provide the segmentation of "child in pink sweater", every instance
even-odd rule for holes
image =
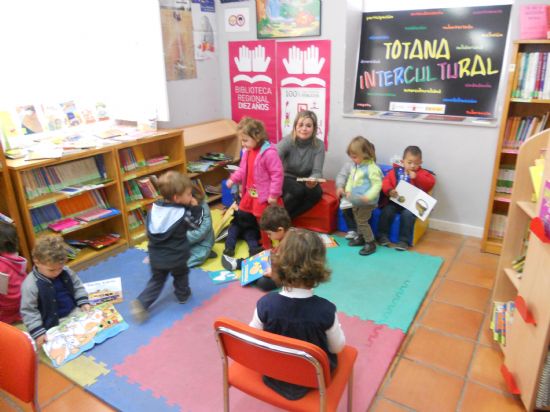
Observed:
[[[26,267],[27,263],[26,259],[18,255],[18,239],[16,229],[14,225],[0,221],[0,271],[3,275],[7,275],[7,294],[3,294],[0,289],[0,321],[8,323],[13,323],[21,320],[20,312],[21,294],[21,285],[26,276]],[[2,279],[0,279],[0,285],[2,285]]]

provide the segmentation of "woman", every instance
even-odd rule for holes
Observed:
[[[322,198],[322,189],[316,181],[298,182],[296,178],[321,178],[325,153],[323,143],[316,138],[317,130],[317,117],[313,111],[302,111],[296,116],[291,135],[284,138],[277,146],[278,152],[283,164],[284,172],[283,197],[284,205],[292,219],[313,207]]]

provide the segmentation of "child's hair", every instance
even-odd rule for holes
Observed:
[[[185,175],[176,171],[168,171],[159,177],[157,181],[157,186],[160,193],[162,197],[166,200],[170,202],[173,200],[174,196],[183,194],[187,190],[192,187],[192,183],[188,176]]]
[[[313,128],[312,137],[316,137],[318,129],[318,123],[316,114],[312,111],[306,110],[298,113],[295,118],[293,125],[291,137],[294,142],[296,139],[296,129],[298,122],[302,119],[311,119],[313,124]],[[314,139],[314,144],[318,144],[317,139]]]
[[[362,136],[357,136],[352,139],[348,146],[347,151],[348,156],[352,155],[359,156],[363,158],[363,160],[369,160],[376,161],[375,149],[374,145]]]
[[[263,122],[259,120],[248,117],[243,117],[239,123],[235,132],[244,134],[250,137],[257,142],[258,146],[262,145],[264,141],[268,139],[267,133]]]
[[[18,249],[18,238],[15,226],[12,224],[0,221],[0,253],[17,253]]]
[[[53,235],[45,235],[38,238],[32,251],[32,259],[41,263],[57,263],[66,262],[67,258],[67,250],[63,239],[61,236],[52,234]]]
[[[197,185],[193,184],[192,187],[192,195],[197,201],[197,202],[199,205],[203,202],[205,198],[205,194]]]
[[[288,287],[295,287],[312,288],[321,283],[329,280],[331,271],[326,265],[326,249],[321,239],[316,233],[303,229],[296,229],[288,232],[278,248],[277,253],[272,256],[273,267],[273,271],[282,285]]]
[[[291,220],[289,215],[285,208],[277,205],[269,205],[263,212],[260,221],[260,226],[261,230],[268,231],[276,231],[280,228],[283,228],[285,232],[291,227]]]
[[[409,154],[413,156],[418,157],[421,159],[422,159],[422,153],[421,149],[417,146],[410,146],[406,147],[403,153],[403,159],[405,158],[407,154]]]

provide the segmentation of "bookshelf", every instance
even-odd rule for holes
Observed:
[[[122,207],[129,244],[134,245],[146,240],[145,219],[148,210],[156,199],[154,189],[152,194],[147,192],[147,187],[152,187],[147,184],[148,176],[158,176],[169,170],[174,170],[185,174],[186,168],[186,160],[181,129],[167,130],[159,131],[153,135],[140,139],[115,146],[117,166],[120,173]]]
[[[539,236],[534,226],[541,206],[541,199],[536,203],[532,200],[533,190],[529,169],[545,149],[545,168],[543,182],[550,179],[550,130],[546,130],[530,138],[520,147],[517,157],[517,172],[508,213],[508,219],[499,262],[493,298],[495,302],[515,301],[516,309],[513,313],[513,322],[507,325],[506,344],[501,347],[504,354],[504,364],[501,370],[511,392],[519,395],[527,410],[532,411],[535,405],[538,383],[550,343],[550,306],[548,296],[550,285],[549,269],[550,265],[550,239]],[[526,252],[524,268],[521,277],[512,267],[512,261]],[[532,323],[531,316],[536,324]]]
[[[116,243],[99,249],[84,248],[77,254],[75,259],[68,262],[68,266],[77,269],[91,265],[102,259],[120,252],[128,247],[125,219],[120,212],[123,206],[116,158],[112,148],[99,148],[70,154],[57,159],[26,161],[22,159],[7,160],[7,164],[13,184],[21,218],[29,249],[33,247],[37,237],[49,233],[55,233],[47,225],[68,222],[64,229],[58,232],[66,240],[88,240],[114,233],[121,235]],[[61,191],[68,186],[79,187],[78,191],[71,193]],[[93,216],[89,211],[94,210]]]
[[[0,197],[0,212],[12,219],[16,229],[19,240],[20,255],[26,258],[28,262],[27,269],[31,268],[30,252],[28,246],[24,229],[19,212],[10,176],[2,146],[0,144],[0,193],[3,193]]]
[[[546,66],[546,71],[550,70],[550,64],[542,63],[550,56],[545,54],[550,53],[550,40],[524,40],[514,42],[513,47],[506,95],[504,103],[493,172],[492,183],[486,215],[484,231],[482,242],[482,250],[489,253],[500,254],[502,249],[504,232],[512,203],[510,193],[512,185],[517,185],[515,173],[517,169],[518,155],[521,145],[539,131],[546,129],[550,124],[549,120],[550,106],[550,84],[546,85],[540,80],[545,78],[542,68]]]
[[[214,121],[208,122],[188,126],[184,128],[184,143],[187,162],[199,161],[203,155],[209,152],[215,152],[224,153],[232,158],[231,164],[238,164],[240,157],[241,144],[236,133],[236,123],[228,119],[222,119]],[[200,184],[204,187],[208,185],[220,187],[222,180],[228,178],[229,173],[224,167],[224,165],[217,165],[204,172],[193,173],[187,172],[188,176],[195,181],[200,180]],[[217,201],[221,198],[221,194],[213,194],[207,193],[207,198],[209,203]]]

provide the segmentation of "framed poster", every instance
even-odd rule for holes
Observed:
[[[282,0],[256,0],[257,30],[257,39],[281,38],[313,36],[321,36],[321,0],[304,0],[291,2]]]
[[[422,113],[430,115],[464,116],[482,118],[494,118],[496,101],[502,69],[511,5],[495,5],[493,6],[376,12],[363,13],[361,42],[355,90],[354,110],[365,110]]]

